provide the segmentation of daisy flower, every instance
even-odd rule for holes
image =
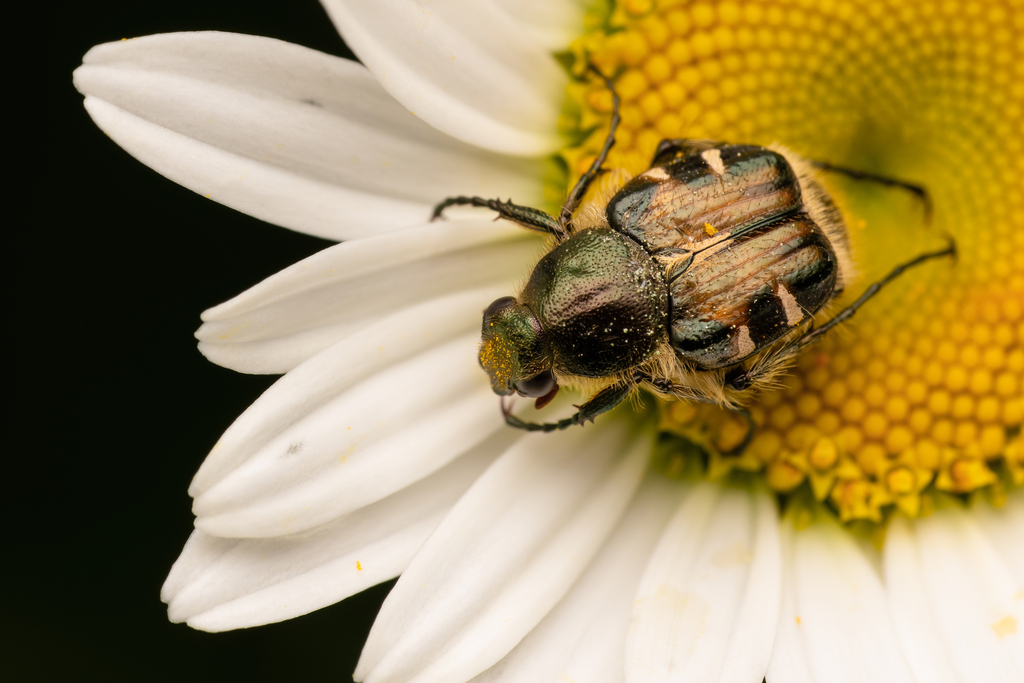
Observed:
[[[284,374],[217,442],[191,484],[197,526],[162,589],[171,619],[214,632],[294,618],[400,575],[369,636],[354,677],[367,683],[493,681],[1024,681],[1024,448],[1022,441],[1024,354],[1024,8],[1020,3],[615,0],[606,2],[323,0],[329,14],[362,65],[270,39],[219,33],[169,34],[100,45],[88,53],[74,79],[96,124],[140,161],[204,196],[269,222],[341,242],[205,312],[197,336],[208,359],[241,372]],[[928,262],[895,282],[804,356],[776,389],[759,395],[749,409],[757,426],[750,447],[734,455],[745,426],[722,409],[678,403],[619,408],[585,429],[530,435],[506,427],[476,357],[481,309],[512,291],[544,251],[541,240],[472,209],[431,224],[430,208],[446,196],[512,197],[519,204],[553,209],[598,151],[610,125],[611,93],[582,74],[587,60],[615,79],[623,116],[604,182],[645,171],[660,139],[681,137],[785,145],[803,156],[923,185],[934,197],[934,221],[927,222],[915,198],[875,183],[822,175],[847,219],[858,275],[841,300],[848,302],[894,266],[953,236],[959,258]]]

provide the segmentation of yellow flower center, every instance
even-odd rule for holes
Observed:
[[[824,321],[898,264],[955,239],[958,259],[931,261],[903,275],[801,357],[779,390],[757,396],[749,407],[758,427],[751,445],[740,455],[726,455],[746,436],[745,420],[717,407],[670,404],[662,408],[662,430],[686,441],[678,453],[702,453],[712,479],[736,470],[759,472],[780,493],[808,492],[834,509],[842,519],[881,522],[895,508],[913,516],[930,509],[935,490],[961,495],[984,489],[998,501],[1008,485],[1024,485],[1024,451],[1020,432],[1024,408],[1024,2],[955,2],[940,0],[892,4],[880,1],[785,0],[704,2],[619,0],[600,4],[587,15],[586,33],[569,48],[579,74],[588,60],[613,79],[621,99],[622,124],[606,166],[636,174],[648,169],[656,145],[665,138],[700,138],[766,145],[778,142],[808,158],[926,186],[934,202],[934,220],[927,224],[919,200],[900,190],[825,173],[822,179],[845,214],[858,273],[837,303],[817,317]],[[590,165],[607,134],[612,95],[596,78],[582,78],[570,85],[561,125],[570,142],[561,153],[571,183]]]

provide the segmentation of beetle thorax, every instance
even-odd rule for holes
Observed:
[[[662,271],[641,246],[628,237],[609,229],[595,228],[575,233],[545,256],[536,266],[519,300],[535,313],[542,326],[546,340],[554,356],[554,366],[560,372],[586,377],[603,377],[632,368],[646,361],[667,336],[668,292]]]

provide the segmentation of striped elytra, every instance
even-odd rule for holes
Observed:
[[[639,242],[665,269],[669,292],[669,342],[681,359],[701,370],[731,366],[766,348],[812,316],[837,294],[838,263],[834,248],[820,226],[807,213],[796,171],[782,154],[763,147],[699,142],[664,144],[655,157],[652,168],[626,184],[609,202],[606,212],[611,228]]]

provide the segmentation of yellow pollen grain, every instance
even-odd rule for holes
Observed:
[[[909,500],[922,493],[918,469],[893,467],[893,462],[911,463],[934,476],[929,485],[962,493],[992,485],[1007,466],[1012,439],[1024,420],[1024,196],[1019,183],[1024,164],[1024,61],[1017,46],[1024,44],[1024,14],[1016,1],[966,2],[940,0],[903,3],[792,0],[744,1],[612,0],[610,9],[592,9],[586,25],[592,27],[572,48],[573,55],[590,55],[603,72],[616,75],[623,124],[607,165],[637,174],[646,170],[656,145],[664,138],[700,138],[767,145],[776,141],[807,157],[913,181],[927,188],[935,206],[930,226],[923,221],[920,202],[899,190],[823,174],[823,180],[844,212],[858,274],[846,282],[842,297],[814,318],[824,322],[898,264],[956,238],[957,260],[932,260],[901,275],[790,369],[782,388],[743,401],[760,423],[749,448],[769,484],[782,491],[806,485],[797,462],[816,471],[848,467],[826,499],[842,519],[882,519],[871,491],[885,490]],[[585,141],[564,154],[573,177],[583,172],[599,151],[601,135],[592,131],[611,114],[611,96],[593,81],[571,96],[563,119],[582,122],[567,138]],[[712,448],[720,433],[689,413],[678,431]],[[918,507],[900,502],[900,509],[911,515]],[[710,217],[706,234],[721,234]],[[824,459],[822,442],[836,451]]]

